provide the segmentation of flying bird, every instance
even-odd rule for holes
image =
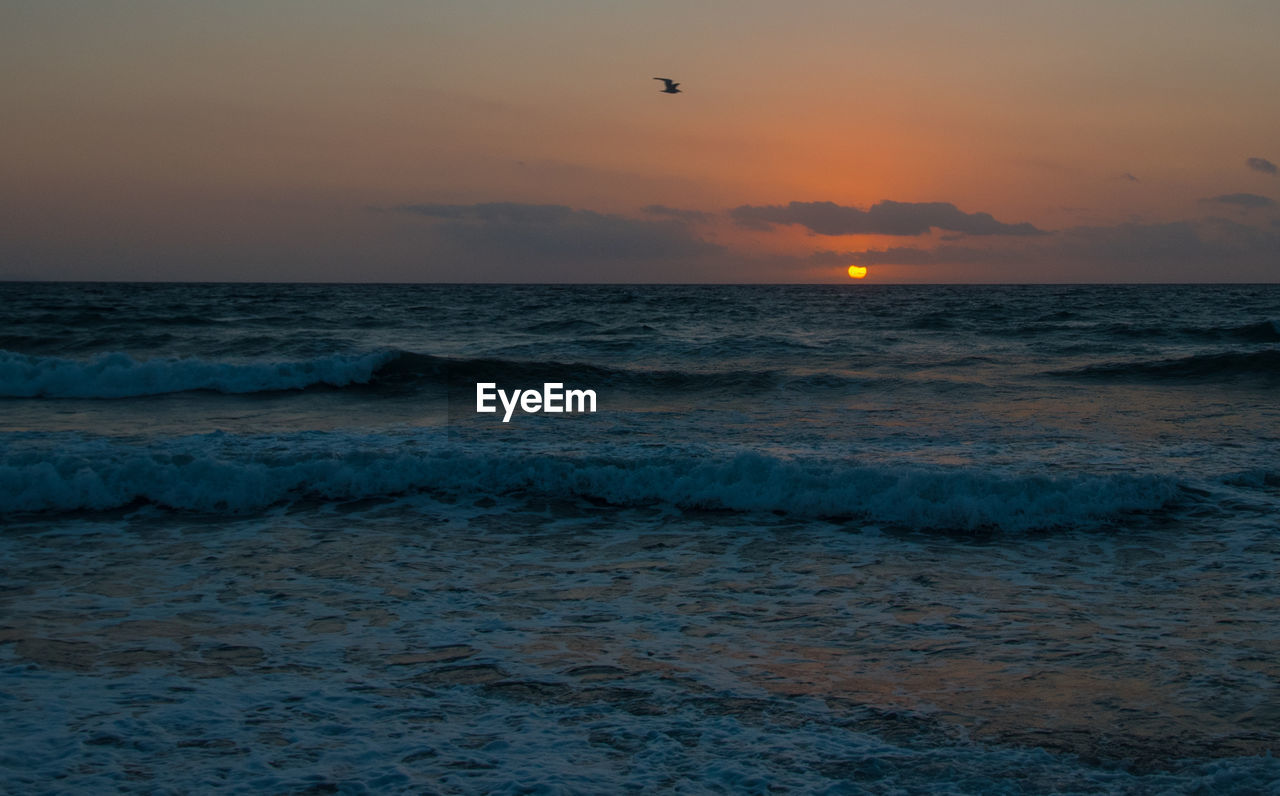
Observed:
[[[681,91],[678,87],[680,84],[668,78],[662,78],[656,77],[652,79],[663,81],[665,85],[664,89],[662,89],[660,93],[665,93],[672,94],[681,93]]]

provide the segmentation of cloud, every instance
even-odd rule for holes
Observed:
[[[1126,172],[1121,175],[1122,179],[1132,182],[1140,182],[1140,179],[1131,173]]]
[[[673,208],[657,204],[645,206],[642,210],[648,214],[666,217],[689,222],[704,222],[711,219],[712,215],[703,211]]]
[[[832,202],[792,202],[785,206],[778,205],[760,206],[744,205],[730,210],[730,216],[741,226],[764,230],[774,225],[797,224],[821,235],[844,235],[867,234],[913,236],[926,234],[934,228],[971,235],[999,235],[1022,236],[1040,235],[1045,233],[1029,223],[1008,224],[997,221],[988,213],[965,213],[952,204],[943,202],[921,203],[907,203],[884,200],[867,210],[839,205]]]
[[[1053,251],[1074,259],[1118,263],[1158,262],[1165,264],[1176,262],[1192,262],[1203,263],[1231,256],[1235,253],[1230,246],[1210,235],[1203,224],[1185,220],[1165,223],[1145,223],[1131,222],[1108,226],[1082,226],[1064,230]]]
[[[442,281],[567,282],[769,282],[824,279],[843,273],[851,253],[830,251],[784,253],[744,252],[704,240],[685,219],[713,218],[712,214],[653,205],[643,211],[656,218],[633,218],[558,205],[498,202],[474,204],[407,204],[374,210],[384,217],[417,218],[426,223],[399,230],[404,235],[418,228],[423,270],[416,278]]]
[[[908,245],[858,251],[813,250],[788,252],[742,251],[704,239],[685,218],[698,218],[697,212],[652,205],[633,217],[556,205],[495,202],[475,204],[407,204],[381,211],[383,218],[399,219],[391,229],[415,246],[422,266],[408,278],[435,281],[572,282],[763,282],[828,280],[841,277],[847,265],[920,267],[920,271],[894,271],[895,278],[1024,282],[1205,281],[1276,281],[1280,276],[1280,227],[1270,215],[1253,223],[1218,217],[1159,223],[1133,221],[1111,225],[1076,226],[1045,234],[966,236],[957,241],[938,240],[939,246]],[[964,220],[976,215],[956,212]]]
[[[815,266],[836,266],[845,267],[852,263],[854,257],[860,253],[856,252],[825,250],[819,250],[806,256],[789,258],[779,261],[789,263],[794,266],[800,265]]]
[[[1220,217],[1199,220],[1158,223],[1130,222],[1107,226],[1081,226],[1069,228],[1047,237],[1009,243],[1002,247],[957,246],[945,245],[930,249],[921,247],[893,247],[850,253],[850,262],[861,265],[947,266],[956,265],[1019,266],[1021,273],[1033,278],[1057,268],[1105,281],[1159,278],[1178,279],[1199,279],[1211,269],[1215,279],[1234,272],[1240,278],[1276,279],[1280,262],[1280,228],[1248,225]]]
[[[1271,175],[1276,175],[1278,171],[1277,165],[1266,159],[1257,157],[1251,157],[1246,160],[1246,166],[1251,169],[1260,172]]]
[[[707,274],[706,278],[726,278],[722,272],[730,260],[721,246],[698,238],[684,221],[665,219],[639,219],[558,205],[497,202],[473,204],[404,204],[387,209],[392,213],[419,217],[428,222],[421,244],[426,278],[448,281],[581,281],[681,281]]]
[[[874,265],[904,265],[915,266],[989,264],[998,261],[1003,262],[1011,257],[1011,253],[1004,250],[993,250],[968,246],[943,245],[932,249],[913,247],[891,247],[884,249],[849,253],[849,263],[867,266]]]
[[[1276,205],[1273,200],[1264,196],[1248,193],[1235,193],[1206,198],[1200,201],[1207,203],[1219,203],[1232,205],[1245,208],[1251,208],[1270,207]]]

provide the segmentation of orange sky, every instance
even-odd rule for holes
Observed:
[[[683,2],[375,2],[353,6],[310,3],[22,2],[0,8],[0,148],[0,278],[534,281],[844,281],[851,259],[824,255],[910,250],[900,265],[873,253],[869,281],[1276,281],[1280,251],[1277,175],[1265,167],[1280,160],[1280,5],[1256,2],[1014,3]],[[913,235],[817,235],[801,223],[773,223],[746,230],[730,210],[824,201],[863,212],[882,201],[945,204],[1010,225],[1029,223],[1047,235],[1011,236],[934,227]],[[474,207],[496,203],[567,206],[571,215],[490,217]],[[684,94],[660,95],[654,75],[680,80]],[[654,205],[702,214],[664,215],[644,209]]]

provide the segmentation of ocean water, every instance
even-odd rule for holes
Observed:
[[[245,791],[375,793],[1268,793],[1280,790],[1280,565],[1280,286],[511,286],[80,284],[0,283],[0,783],[17,793]],[[528,390],[549,381],[597,392],[596,413],[492,415],[474,412],[475,382]]]

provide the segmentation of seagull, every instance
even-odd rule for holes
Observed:
[[[660,93],[666,93],[671,94],[682,93],[678,87],[680,84],[668,78],[662,78],[656,77],[652,79],[664,81],[665,87]]]

